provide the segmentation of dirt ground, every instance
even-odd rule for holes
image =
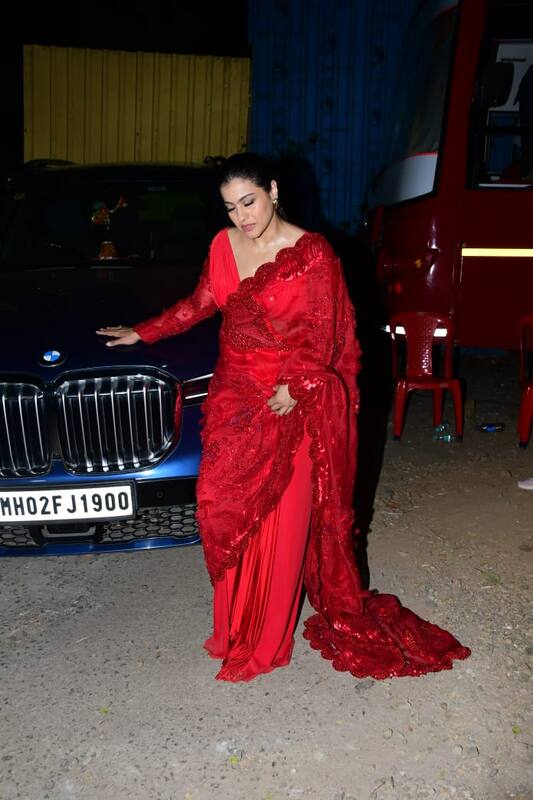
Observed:
[[[300,621],[292,664],[247,684],[225,684],[212,680],[218,666],[201,649],[209,632],[211,592],[199,547],[81,557],[4,559],[0,564],[2,583],[0,800],[242,800],[428,800],[435,797],[468,800],[532,800],[533,725],[531,715],[531,554],[533,547],[533,493],[518,490],[516,480],[533,475],[533,449],[518,450],[515,430],[519,399],[516,356],[464,354],[461,366],[468,388],[465,441],[448,443],[432,439],[431,400],[422,393],[412,398],[401,443],[390,440],[390,422],[384,451],[366,430],[361,469],[376,473],[377,491],[368,504],[368,560],[371,587],[394,594],[423,617],[451,630],[473,653],[452,670],[417,678],[363,681],[337,672],[302,640]],[[475,425],[488,421],[504,422],[503,433],[480,433]]]

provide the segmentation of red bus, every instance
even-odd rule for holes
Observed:
[[[399,67],[395,106],[390,118],[385,166],[370,187],[368,225],[376,256],[377,276],[387,314],[407,310],[428,310],[453,317],[457,344],[464,347],[517,349],[518,344],[517,323],[520,316],[533,312],[533,0],[427,0],[421,2],[408,30]]]

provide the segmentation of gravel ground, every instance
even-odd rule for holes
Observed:
[[[211,592],[199,547],[139,553],[73,557],[4,559],[0,564],[2,580],[1,684],[2,710],[0,800],[104,800],[127,797],[131,800],[420,800],[458,797],[465,800],[532,800],[531,639],[530,581],[533,540],[533,493],[517,490],[516,480],[533,475],[533,450],[519,451],[515,431],[518,397],[515,357],[498,355],[490,358],[465,357],[461,368],[468,379],[467,416],[464,443],[433,441],[430,399],[421,393],[412,399],[402,442],[387,441],[383,455],[374,451],[380,470],[368,540],[371,586],[394,594],[423,617],[451,630],[474,653],[449,672],[384,681],[358,680],[337,672],[302,640],[300,622],[292,665],[246,684],[226,684],[212,680],[218,666],[201,648],[209,632]],[[478,433],[475,425],[488,420],[505,422],[504,433]]]

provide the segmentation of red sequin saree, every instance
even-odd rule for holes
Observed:
[[[305,624],[305,637],[337,670],[348,671],[357,677],[387,678],[452,668],[453,659],[464,659],[471,653],[450,634],[403,607],[395,596],[362,590],[354,555],[352,502],[356,460],[357,375],[360,355],[355,334],[355,318],[338,259],[322,235],[305,232],[294,246],[280,250],[274,261],[261,265],[253,277],[240,280],[226,229],[214,237],[196,293],[154,318],[135,327],[143,341],[150,342],[185,331],[194,324],[221,309],[220,355],[204,408],[202,436],[203,453],[197,489],[198,517],[207,568],[215,586],[239,569],[251,578],[241,578],[239,592],[249,593],[255,570],[241,566],[252,542],[260,541],[292,483],[295,462],[305,438],[313,465],[308,474],[311,509],[308,539],[302,566],[308,599],[316,612]],[[266,405],[276,384],[288,384],[291,396],[299,402],[292,412],[279,418]],[[248,679],[253,675],[229,671],[219,676],[229,680]],[[253,550],[254,564],[263,557],[260,547]],[[254,590],[262,591],[257,569]],[[278,535],[291,536],[290,526]]]

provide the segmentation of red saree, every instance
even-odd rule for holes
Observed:
[[[358,395],[356,383],[360,355],[355,333],[355,319],[339,261],[326,241],[320,234],[304,233],[294,246],[280,250],[274,261],[261,265],[254,276],[240,281],[227,233],[225,229],[214,238],[195,294],[134,329],[148,343],[182,332],[219,309],[224,313],[220,336],[220,355],[204,407],[202,437],[203,453],[197,489],[198,517],[207,568],[215,588],[215,624],[217,619],[217,584],[222,581],[232,588],[236,569],[250,578],[238,581],[240,597],[228,597],[229,605],[242,604],[242,591],[249,595],[250,581],[261,579],[247,561],[264,558],[258,544],[291,490],[295,460],[300,459],[304,440],[310,442],[311,472],[311,516],[303,566],[305,589],[316,614],[306,621],[304,635],[337,670],[348,671],[357,677],[387,678],[452,668],[453,659],[464,659],[471,653],[450,634],[403,607],[395,596],[362,590],[354,555],[352,498],[355,477]],[[298,403],[292,412],[279,418],[265,405],[276,384],[286,384]],[[215,635],[206,644],[212,655],[230,658]],[[252,675],[223,669],[218,676],[228,680],[249,679]],[[283,639],[284,658],[269,667],[285,664],[290,657],[290,641]],[[285,612],[294,616],[294,603]],[[286,524],[283,536],[292,536]]]

